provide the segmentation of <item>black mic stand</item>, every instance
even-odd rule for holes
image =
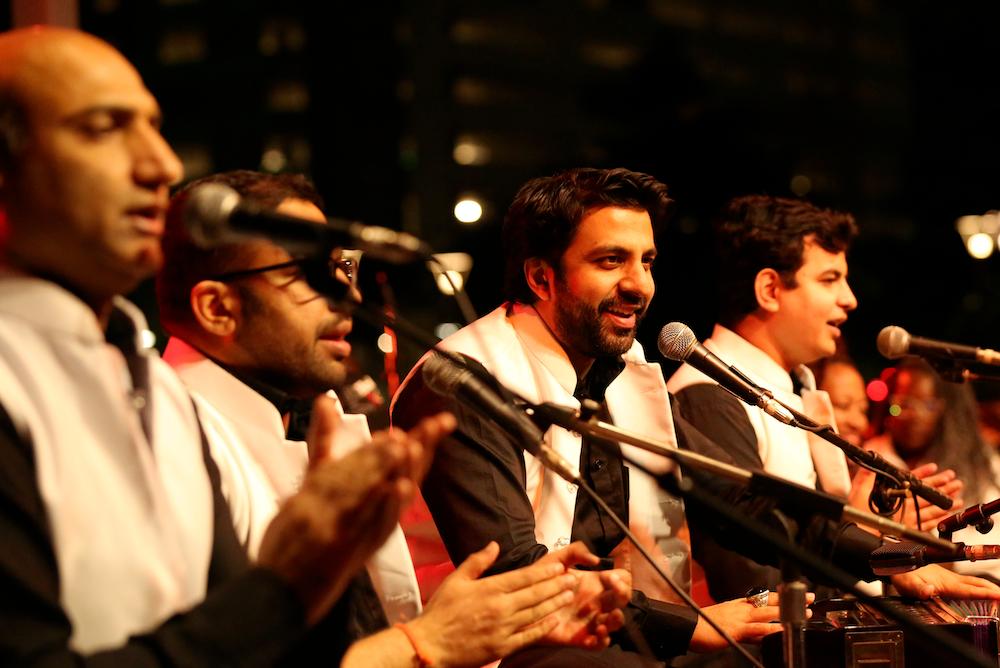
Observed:
[[[900,469],[889,462],[876,452],[858,447],[839,436],[831,425],[818,423],[799,411],[779,401],[794,417],[797,426],[816,435],[839,448],[851,459],[863,467],[876,472],[891,480],[899,481],[900,489],[911,492],[946,510],[952,508],[953,500],[928,485],[908,471]]]
[[[862,524],[883,533],[891,533],[946,552],[953,547],[952,543],[937,538],[930,534],[912,529],[886,518],[861,511],[846,505],[841,499],[788,481],[759,470],[749,470],[710,458],[694,452],[674,448],[667,444],[595,419],[581,420],[577,409],[550,403],[531,405],[526,402],[526,412],[538,416],[544,421],[600,439],[625,443],[665,457],[683,465],[734,481],[766,494],[779,493],[794,496],[803,503],[817,504],[821,498],[825,501],[818,509],[832,519]]]
[[[794,522],[780,510],[776,516],[785,530],[786,536],[738,511],[701,489],[692,477],[678,478],[672,474],[656,476],[634,461],[629,464],[654,476],[665,490],[707,510],[726,524],[764,541],[775,548],[780,555],[784,582],[781,594],[782,621],[786,635],[783,639],[783,654],[788,668],[805,666],[804,630],[806,617],[805,586],[798,578],[801,566],[806,568],[900,622],[908,631],[926,640],[928,647],[943,645],[973,665],[986,666],[990,664],[964,644],[931,626],[924,628],[921,622],[858,589],[853,577],[795,544]],[[676,449],[595,419],[581,420],[576,409],[545,403],[527,409],[545,421],[594,438],[626,443],[663,456],[691,469],[746,484],[749,490],[783,503],[782,508],[795,508],[794,514],[801,518],[827,518],[837,521],[849,518],[880,530],[891,530],[949,554],[955,553],[955,545],[925,533],[912,530],[882,517],[865,513],[846,506],[840,499],[773,476],[762,471],[748,471],[692,452]]]
[[[953,360],[930,358],[924,358],[937,373],[946,381],[954,383],[963,383],[971,381],[982,382],[1000,382],[1000,374],[988,371],[984,365]]]
[[[796,426],[812,433],[841,449],[848,457],[859,465],[877,474],[869,500],[869,506],[873,511],[877,510],[890,517],[899,509],[893,500],[904,496],[908,493],[912,494],[919,527],[919,504],[916,497],[920,496],[946,511],[954,505],[953,500],[925,483],[910,472],[900,469],[886,460],[877,452],[859,447],[845,440],[828,424],[819,424],[801,412],[779,401],[794,417]]]
[[[679,494],[688,504],[697,505],[715,517],[721,518],[735,528],[765,541],[781,555],[782,572],[784,579],[787,564],[793,564],[796,573],[801,565],[842,590],[851,592],[856,597],[899,623],[909,637],[924,645],[929,652],[939,653],[942,659],[949,663],[956,658],[962,659],[964,665],[996,668],[993,664],[971,647],[932,625],[925,624],[918,618],[886,603],[882,598],[870,595],[856,587],[856,579],[844,571],[808,551],[759,521],[739,512],[706,491],[689,477],[671,485],[672,476],[661,476],[660,481],[666,490]],[[782,593],[782,619],[784,636],[782,642],[784,665],[788,668],[807,666],[804,637],[805,621],[805,585],[798,579],[793,590]],[[786,606],[793,609],[786,612]]]

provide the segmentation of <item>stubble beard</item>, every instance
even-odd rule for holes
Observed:
[[[346,360],[332,359],[323,349],[319,339],[319,331],[312,340],[295,340],[275,330],[267,305],[250,290],[243,290],[240,295],[244,305],[245,330],[256,332],[254,347],[255,368],[246,370],[261,380],[297,398],[310,398],[342,386],[347,378]]]

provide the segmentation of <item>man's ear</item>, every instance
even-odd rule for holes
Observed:
[[[754,290],[758,307],[769,313],[773,313],[777,312],[779,308],[778,295],[780,291],[784,286],[781,278],[778,272],[771,268],[766,268],[759,271],[755,278],[754,285]]]
[[[551,299],[555,277],[555,273],[552,267],[547,260],[541,258],[533,257],[528,259],[524,263],[524,273],[525,279],[529,287],[540,301],[545,301]]]
[[[190,294],[190,304],[195,321],[200,329],[206,333],[219,337],[230,337],[234,334],[239,322],[241,302],[237,293],[230,285],[220,281],[204,280],[192,287]]]

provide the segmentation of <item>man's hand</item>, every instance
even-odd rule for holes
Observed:
[[[576,578],[575,592],[572,604],[553,614],[558,623],[543,637],[542,642],[553,644],[573,645],[591,649],[601,649],[610,643],[609,634],[621,628],[624,622],[624,614],[621,609],[630,601],[632,589],[630,573],[621,569],[602,571],[569,570],[570,574]],[[599,558],[589,552],[581,542],[575,542],[565,548],[548,554],[536,563],[559,563],[568,568],[577,565],[595,565],[600,562]]]
[[[627,570],[631,575],[633,588],[643,592],[648,598],[671,603],[681,603],[680,597],[664,580],[656,570],[627,537],[609,555],[614,558],[615,567]],[[670,568],[668,561],[650,531],[641,522],[630,520],[630,529],[636,539],[650,554],[656,562],[668,572]],[[681,530],[687,532],[687,526]]]
[[[952,510],[944,510],[918,496],[918,503],[920,510],[920,526],[917,527],[916,516],[912,496],[907,498],[903,509],[902,518],[898,521],[911,528],[917,528],[922,531],[930,531],[935,530],[939,521],[964,505],[961,496],[961,492],[964,487],[964,483],[956,477],[955,471],[948,469],[938,472],[938,466],[934,463],[928,463],[915,468],[910,472],[924,483],[953,500],[954,504]]]
[[[423,614],[408,624],[435,666],[478,666],[506,656],[516,650],[545,638],[559,623],[558,618],[552,614],[572,603],[577,582],[575,577],[567,573],[564,565],[557,562],[541,563],[482,579],[477,579],[495,560],[499,553],[499,546],[493,541],[482,550],[471,555],[445,580],[429,602]]]
[[[932,564],[910,572],[892,576],[891,581],[901,594],[913,598],[925,599],[933,596],[961,599],[1000,599],[1000,587],[989,581],[977,577],[957,574],[938,565]]]
[[[284,578],[303,600],[311,624],[326,613],[364,562],[384,541],[397,522],[401,508],[412,498],[426,468],[427,455],[441,438],[455,429],[454,417],[446,413],[427,418],[408,433],[398,430],[375,433],[371,444],[360,448],[336,462],[322,453],[339,421],[332,400],[323,395],[316,400],[308,439],[313,456],[299,492],[287,500],[268,528],[262,541],[258,562]]]
[[[767,606],[756,608],[749,602],[744,599],[731,600],[704,608],[705,613],[738,642],[758,643],[765,636],[782,630],[781,624],[772,623],[779,618],[779,598],[777,593],[770,591]],[[726,642],[703,618],[699,617],[690,645],[691,651],[704,652],[721,650],[728,646]],[[811,603],[815,598],[813,594],[807,594],[807,602]]]

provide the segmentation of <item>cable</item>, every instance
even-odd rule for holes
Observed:
[[[755,658],[726,631],[719,626],[662,568],[651,554],[636,538],[627,526],[597,493],[579,477],[578,480],[578,487],[584,490],[588,495],[611,519],[624,532],[626,536],[658,574],[683,601],[688,606],[702,618],[730,645],[749,663],[757,668],[764,668],[762,664]]]
[[[464,289],[464,286],[457,286],[453,279],[453,277],[438,258],[432,255],[427,261],[436,265],[441,276],[443,276],[451,288],[453,297],[458,305],[466,325],[477,319],[475,311]]]

